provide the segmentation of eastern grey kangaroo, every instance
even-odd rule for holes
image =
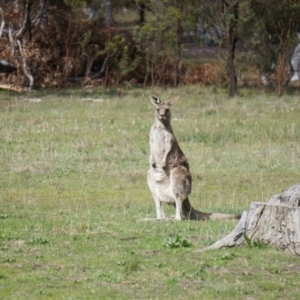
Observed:
[[[192,184],[192,178],[189,169],[188,161],[180,147],[173,132],[171,125],[171,116],[170,107],[178,98],[173,98],[163,103],[158,97],[151,95],[149,100],[156,106],[155,117],[155,121],[151,128],[150,135],[150,157],[149,159],[150,167],[147,178],[149,188],[153,196],[155,203],[157,216],[157,220],[165,219],[164,211],[162,206],[162,202],[173,204],[176,208],[175,220],[180,220],[184,217],[187,219],[196,220],[219,219],[235,219],[241,217],[236,215],[212,213],[205,213],[195,210],[191,205],[188,197],[191,192]]]

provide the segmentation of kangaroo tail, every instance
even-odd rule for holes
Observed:
[[[240,219],[241,215],[230,214],[214,213],[206,213],[195,210],[192,206],[188,198],[182,203],[182,208],[183,214],[186,219],[201,221],[208,220],[216,220],[235,219]]]

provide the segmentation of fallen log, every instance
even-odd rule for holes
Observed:
[[[273,245],[293,255],[300,255],[300,182],[286,189],[283,193],[272,196],[267,203],[259,202],[252,202],[249,211],[243,213],[241,218],[232,232],[228,235],[206,248],[195,252],[201,252],[206,250],[237,246],[242,244],[246,241],[248,243],[261,243]]]
[[[4,84],[0,84],[0,89],[3,89],[16,92],[24,92],[29,90],[28,88],[20,86],[20,85]]]
[[[14,64],[6,60],[2,59],[0,61],[0,73],[11,73],[17,70],[17,69]]]

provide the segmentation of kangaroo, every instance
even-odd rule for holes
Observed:
[[[176,211],[175,220],[181,220],[184,218],[194,220],[223,219],[238,219],[241,217],[237,215],[210,213],[205,213],[195,210],[192,206],[188,197],[191,192],[192,186],[192,178],[189,169],[188,161],[178,144],[171,125],[171,116],[170,107],[179,97],[173,98],[163,103],[158,97],[151,95],[150,100],[156,106],[155,117],[155,121],[150,130],[150,157],[149,159],[150,167],[147,178],[148,185],[154,199],[156,208],[157,220],[162,220],[166,218],[163,209],[162,202],[176,206]]]

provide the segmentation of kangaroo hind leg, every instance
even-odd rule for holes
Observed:
[[[186,168],[182,166],[172,169],[172,170],[170,174],[170,187],[174,196],[174,198],[176,206],[176,212],[175,219],[177,220],[181,220],[183,216],[182,205],[183,207],[183,201],[184,201],[189,198],[188,197],[191,192],[191,176],[187,168]]]
[[[156,186],[156,184],[152,176],[151,170],[149,170],[147,179],[148,185],[154,199],[156,209],[157,219],[158,220],[166,219],[165,218],[165,216],[163,208],[162,203],[159,198],[159,195],[157,195]]]

